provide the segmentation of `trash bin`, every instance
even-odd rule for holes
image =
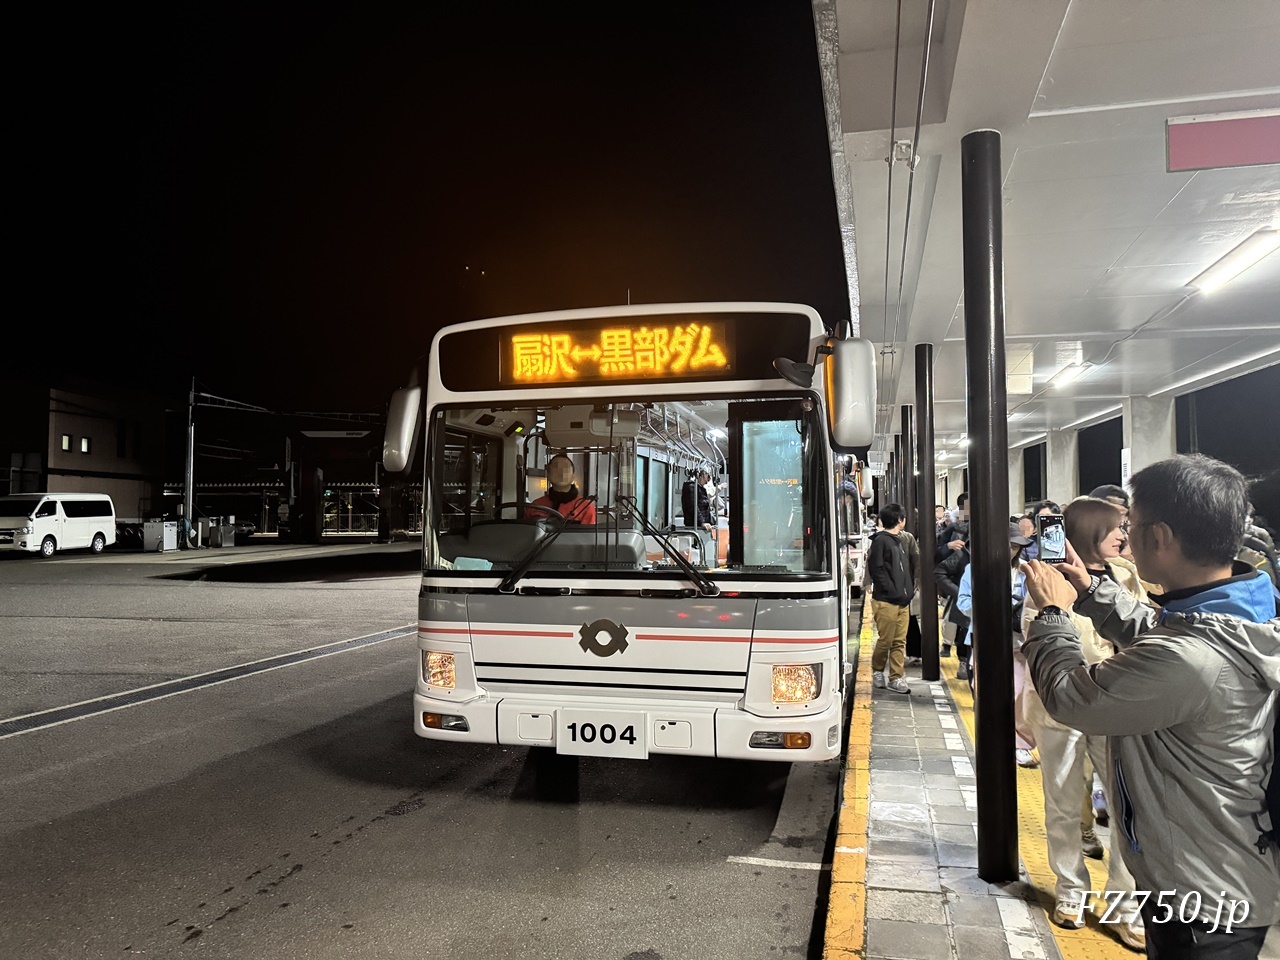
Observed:
[[[178,549],[178,523],[174,521],[148,521],[143,524],[143,549],[147,552],[164,552]]]

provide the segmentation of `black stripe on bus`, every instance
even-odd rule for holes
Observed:
[[[586,671],[614,671],[676,675],[722,676],[745,678],[746,671],[726,671],[659,668],[619,667],[588,665],[538,664],[499,662],[476,662],[475,666],[517,669]]]
[[[643,592],[639,589],[634,590],[612,589],[573,589],[571,593],[552,592],[503,594],[495,587],[446,587],[433,585],[421,587],[420,595],[442,596],[447,595],[558,596],[573,596],[623,597],[645,599],[727,600],[742,599],[799,600],[827,599],[838,597],[840,591],[831,589],[818,590],[811,592],[767,592],[723,590],[717,597],[699,597],[695,591],[664,590],[645,588]]]
[[[505,683],[523,686],[562,686],[607,689],[624,689],[668,690],[686,692],[731,693],[741,693],[742,689],[734,687],[699,687],[676,685],[622,683],[600,683],[573,681],[535,680],[515,680],[509,678],[485,677],[477,676],[478,681],[492,683]]]
[[[145,689],[130,691],[83,703],[48,710],[0,722],[0,737],[26,732],[107,712],[121,707],[134,705],[184,692],[349,650],[415,634],[418,628],[414,626],[384,632],[365,637],[270,658],[255,663],[236,666],[193,677],[175,679]]]

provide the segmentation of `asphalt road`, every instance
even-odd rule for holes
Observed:
[[[428,743],[413,736],[410,721],[415,639],[398,632],[416,619],[416,553],[372,545],[348,550],[303,551],[266,546],[176,556],[106,555],[0,559],[0,957],[559,958],[654,960],[817,956],[820,952],[824,853],[835,803],[836,765],[790,765],[659,757],[643,762],[550,758],[524,749]],[[61,723],[4,735],[3,721],[250,662],[376,634],[391,636],[366,645],[333,647],[321,656]]]

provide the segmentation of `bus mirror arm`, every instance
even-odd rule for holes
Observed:
[[[773,364],[778,373],[785,379],[797,386],[807,388],[811,387],[817,364],[822,356],[831,355],[834,350],[827,344],[821,344],[816,349],[813,363],[806,363],[783,357],[775,358]]]
[[[618,503],[626,508],[627,512],[639,522],[646,533],[655,539],[668,557],[696,584],[702,596],[714,597],[719,595],[721,591],[717,584],[693,565],[671,546],[670,541],[640,512],[635,496],[618,496]]]

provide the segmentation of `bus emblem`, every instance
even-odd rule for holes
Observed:
[[[628,645],[627,640],[628,632],[624,626],[607,619],[599,619],[589,624],[584,623],[579,631],[581,639],[579,645],[584,652],[591,652],[601,657],[607,657],[625,650]],[[599,637],[602,632],[607,633],[610,639],[608,643],[601,643]]]

